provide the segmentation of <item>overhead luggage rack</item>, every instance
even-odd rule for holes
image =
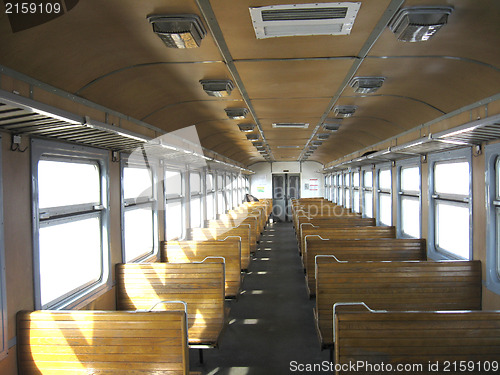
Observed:
[[[383,162],[394,161],[426,154],[433,152],[444,151],[469,146],[477,146],[489,141],[500,139],[500,114],[490,117],[478,120],[447,130],[433,134],[430,134],[426,137],[400,145],[381,150],[370,154],[347,161],[332,165],[324,169],[323,171],[338,170]]]
[[[204,148],[200,145],[172,134],[166,133],[155,139],[120,127],[113,124],[104,123],[85,116],[79,116],[71,113],[4,90],[0,90],[0,130],[4,130],[14,135],[25,135],[52,138],[82,145],[107,149],[111,151],[131,153],[138,149],[146,151],[150,156],[158,157],[168,162],[205,166],[207,162],[216,163],[218,169],[236,170],[246,172],[251,172],[242,165],[215,152]],[[163,138],[169,138],[166,142]]]

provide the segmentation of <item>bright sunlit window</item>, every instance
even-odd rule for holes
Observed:
[[[166,198],[165,223],[166,227],[166,240],[171,240],[181,238],[184,232],[184,207],[183,200],[184,202],[183,193],[183,175],[181,171],[177,170],[167,170],[165,172],[165,179],[164,179]]]
[[[392,182],[392,172],[390,166],[383,166],[377,167],[377,189],[378,187],[376,198],[377,196],[377,220],[379,224],[385,225],[389,226],[392,225],[392,198],[391,194]]]
[[[399,219],[398,228],[398,234],[404,237],[420,238],[421,226],[420,193],[420,173],[419,160],[411,161],[412,162],[405,161],[398,164],[399,179],[398,210]]]
[[[49,150],[55,148],[56,142],[38,141],[33,142],[32,163],[33,178],[34,226],[35,304],[36,308],[50,309],[72,306],[82,297],[94,293],[98,289],[104,287],[109,273],[107,235],[108,216],[106,186],[107,162],[107,153],[100,150],[81,147],[68,147],[57,143],[58,155],[51,155]]]
[[[486,288],[500,295],[500,143],[487,145],[485,148],[485,159],[486,163],[485,167],[486,175],[486,202],[487,216],[486,220],[487,226],[486,235],[486,263],[485,267],[486,271]]]
[[[158,248],[157,243],[156,204],[154,186],[154,174],[157,166],[153,167],[150,160],[149,167],[144,165],[122,162],[122,185],[123,194],[122,199],[123,211],[123,258],[125,262],[139,261],[156,253]]]
[[[363,217],[373,218],[373,172],[370,170],[362,170],[362,211]]]
[[[470,218],[471,206],[470,185],[471,181],[470,172],[470,164],[471,152],[469,148],[463,150],[453,151],[429,155],[429,164],[432,175],[429,194],[431,207],[430,212],[433,214],[430,221],[430,228],[429,232],[433,234],[431,241],[434,251],[438,253],[438,257],[466,259],[470,259],[471,222]]]

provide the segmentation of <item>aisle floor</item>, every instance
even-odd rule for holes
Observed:
[[[237,300],[229,302],[230,307],[229,324],[222,335],[218,349],[204,350],[204,364],[199,363],[197,350],[190,349],[190,371],[199,371],[204,375],[270,375],[293,374],[325,374],[331,372],[311,371],[299,371],[299,365],[320,366],[324,361],[329,362],[329,350],[321,351],[314,324],[313,312],[314,300],[310,300],[306,291],[305,278],[300,259],[292,223],[274,223],[267,226],[249,268],[249,272],[244,277],[240,295]]]

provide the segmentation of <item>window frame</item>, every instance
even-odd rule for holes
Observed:
[[[137,209],[148,206],[151,206],[152,213],[153,233],[153,248],[151,252],[141,254],[141,255],[131,259],[128,263],[139,263],[150,259],[153,257],[159,258],[159,243],[158,239],[159,235],[158,220],[158,193],[157,188],[159,165],[159,161],[148,158],[148,164],[146,167],[144,161],[138,162],[122,156],[120,160],[121,204],[121,228],[122,250],[122,261],[126,262],[125,229],[125,213]],[[150,170],[152,181],[152,194],[150,198],[141,197],[141,199],[134,202],[124,196],[124,169],[130,167],[140,168],[145,167]]]
[[[436,203],[441,201],[450,202],[451,205],[467,206],[469,213],[469,255],[468,259],[473,259],[473,250],[472,205],[472,151],[470,147],[460,149],[429,154],[427,158],[428,166],[428,203],[429,207],[428,224],[428,257],[434,260],[461,260],[465,259],[443,249],[438,249],[436,245]],[[434,167],[436,163],[466,161],[469,165],[469,189],[467,198],[469,202],[460,201],[460,195],[454,196],[446,194],[441,198],[436,197],[434,190]]]
[[[8,354],[9,345],[8,344],[8,317],[7,306],[6,283],[5,247],[4,236],[4,218],[3,213],[4,209],[3,204],[3,177],[2,164],[3,166],[2,157],[2,136],[0,133],[0,315],[0,361],[4,359]]]
[[[417,238],[422,238],[422,170],[420,157],[417,157],[396,161],[396,182],[397,200],[396,204],[397,209],[396,218],[396,229],[398,238],[408,238],[410,239],[415,238],[403,232],[402,221],[403,216],[402,201],[404,197],[418,198],[419,204],[419,234]],[[406,192],[402,190],[402,168],[418,167],[420,179],[419,182],[419,188],[418,192],[414,191],[408,191]]]
[[[500,174],[500,143],[485,145],[485,178],[486,200],[486,269],[486,288],[495,293],[500,295],[500,232],[499,228],[500,222],[496,212],[500,210],[500,203],[499,199],[500,193],[500,184],[498,184],[498,174]]]
[[[376,215],[376,226],[392,226],[394,222],[393,211],[393,188],[392,190],[393,178],[392,163],[388,162],[375,165],[374,175],[372,178],[374,182],[375,201]],[[381,212],[380,207],[380,199],[381,195],[388,195],[391,202],[391,221],[389,224],[381,222],[380,216]],[[388,190],[380,188],[380,172],[385,170],[389,170],[391,175],[391,188]]]
[[[31,146],[32,205],[33,213],[32,221],[33,249],[34,309],[49,309],[54,310],[75,308],[84,302],[112,288],[110,250],[109,246],[110,222],[109,204],[110,200],[109,183],[109,151],[83,146],[77,146],[50,140],[32,139]],[[95,216],[100,218],[101,242],[101,275],[97,281],[82,285],[75,289],[42,306],[41,298],[40,247],[39,235],[41,226],[48,226],[52,223],[63,223],[81,220],[81,217]],[[85,163],[90,161],[99,165],[100,191],[100,205],[94,207],[89,211],[83,211],[81,205],[59,207],[55,210],[49,210],[53,217],[43,217],[44,213],[40,211],[38,196],[38,162],[43,159],[50,160],[62,160]],[[68,207],[74,208],[69,216]]]
[[[362,209],[361,202],[361,192],[362,194],[361,183],[362,174],[360,168],[354,168],[351,172],[351,180],[352,190],[351,194],[352,198],[352,212],[357,213],[361,213]],[[355,183],[355,175],[357,175],[358,176],[357,181],[357,186]],[[358,199],[356,201],[356,194],[358,195]]]

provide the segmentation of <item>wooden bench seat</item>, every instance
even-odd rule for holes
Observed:
[[[217,226],[212,224],[210,228],[192,228],[188,230],[187,236],[189,240],[198,241],[231,240],[239,239],[241,251],[241,270],[245,270],[248,269],[250,261],[250,254],[255,251],[256,244],[252,244],[251,229],[250,224],[241,224],[236,227],[225,227],[221,224]]]
[[[341,306],[335,306],[335,364],[355,363],[359,361],[373,365],[382,363],[391,364],[396,368],[397,364],[417,366],[408,369],[405,373],[425,374],[496,373],[491,366],[494,360],[498,364],[500,357],[500,311],[406,312],[391,312],[369,311],[365,308],[361,311],[343,311]],[[459,371],[459,362],[454,369],[453,361],[464,361],[472,371]],[[380,371],[370,371],[366,368],[359,371],[365,374],[380,374]],[[336,374],[353,373],[346,371],[340,371]],[[483,366],[489,366],[485,372]],[[428,367],[431,362],[433,368]]]
[[[255,252],[257,243],[260,237],[260,231],[259,231],[256,218],[240,218],[240,219],[226,215],[219,215],[219,218],[216,220],[210,220],[206,222],[208,228],[219,228],[226,229],[236,227],[238,227],[242,225],[246,225],[250,227],[250,242],[249,240],[250,248],[250,252]]]
[[[351,226],[335,228],[322,228],[303,226],[301,233],[301,240],[300,244],[301,248],[301,252],[305,252],[305,238],[309,235],[318,235],[323,238],[336,239],[363,239],[386,238],[396,238],[396,230],[394,226],[366,226],[362,227],[356,226]]]
[[[187,241],[163,241],[161,245],[161,258],[162,262],[176,263],[195,262],[200,262],[209,257],[223,257],[225,261],[225,298],[234,298],[239,294],[241,283],[241,241],[230,238],[225,240]]]
[[[117,310],[126,310],[147,309],[159,301],[172,300],[184,301],[187,305],[188,319],[188,340],[190,347],[201,348],[216,347],[225,322],[224,299],[224,263],[206,261],[202,263],[166,263],[116,264],[116,288]]]
[[[187,338],[186,313],[182,305],[177,304],[167,307],[174,311],[148,312],[105,311],[36,311],[32,312],[22,311],[17,314],[17,349],[19,374],[28,375],[70,375],[105,374],[114,375],[137,374],[171,374],[184,375],[188,374],[189,364]]]
[[[312,235],[308,235],[305,240],[304,264],[306,271],[306,278],[309,295],[312,296],[316,294],[315,276],[315,259],[317,255],[333,255],[341,261],[409,261],[413,260],[418,261],[423,261],[427,260],[425,239],[397,239],[393,238],[373,239],[352,239],[348,240],[324,239],[320,236]]]
[[[426,311],[437,310],[481,310],[481,300],[482,286],[480,261],[445,261],[433,262],[429,261],[357,262],[339,262],[332,257],[316,257],[316,302],[315,315],[320,341],[323,346],[333,345],[332,330],[332,323],[333,319],[332,306],[339,302],[364,302],[373,309],[381,310],[396,311],[422,310]]]

